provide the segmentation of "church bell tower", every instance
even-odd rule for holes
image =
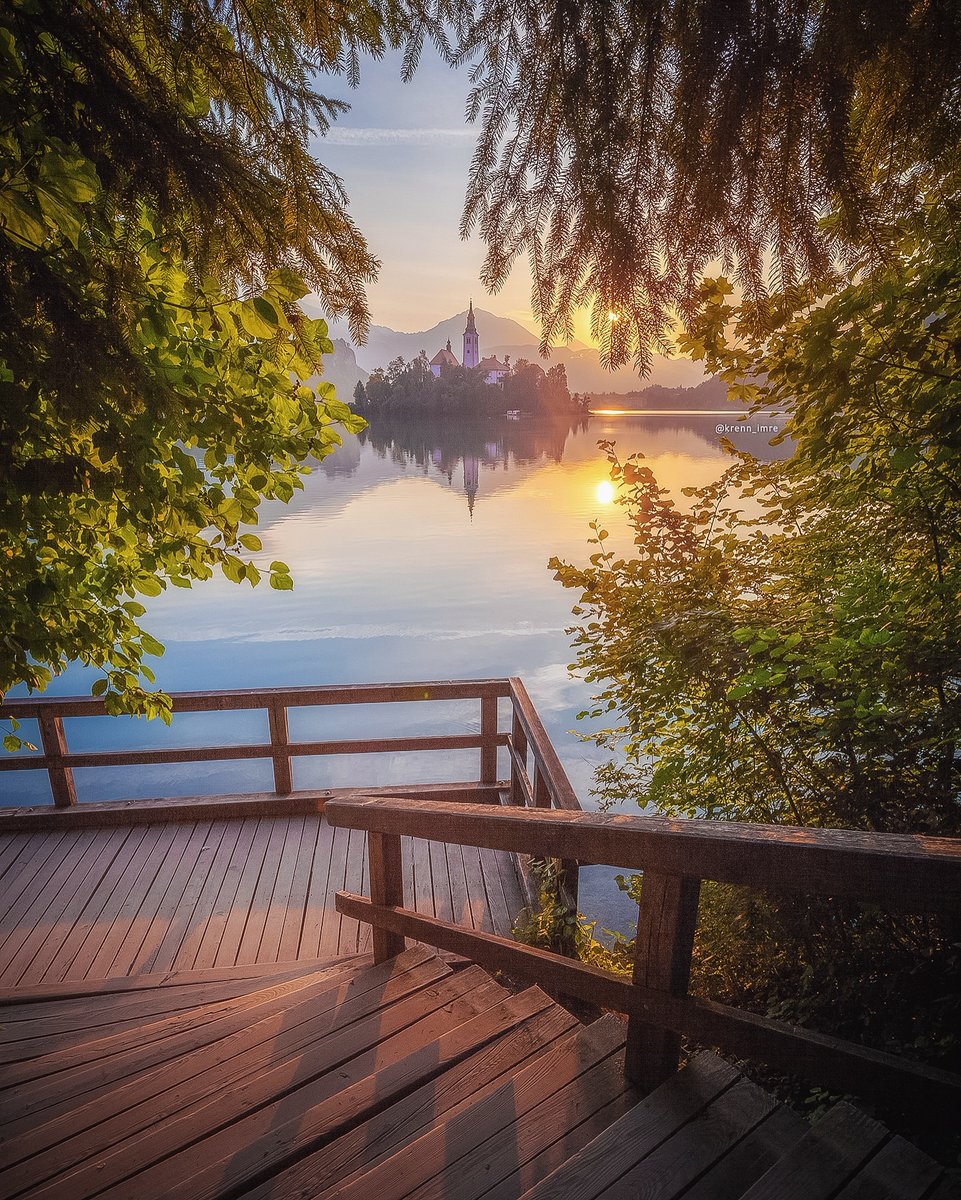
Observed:
[[[477,366],[480,360],[479,351],[479,339],[475,324],[475,320],[471,299],[463,341],[463,367],[472,368]]]

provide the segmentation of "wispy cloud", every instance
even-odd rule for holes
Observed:
[[[471,140],[477,135],[474,131],[466,129],[422,128],[362,128],[341,127],[334,125],[323,139],[326,144],[348,146],[371,146],[405,144],[427,145],[448,144],[457,144]]]

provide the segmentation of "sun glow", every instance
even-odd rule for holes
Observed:
[[[595,490],[595,495],[598,502],[605,505],[613,503],[616,493],[615,485],[609,480],[604,480],[597,484]]]

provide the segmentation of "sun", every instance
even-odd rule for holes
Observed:
[[[597,484],[595,491],[595,495],[598,502],[605,505],[614,502],[616,491],[614,484],[609,480],[604,480]]]

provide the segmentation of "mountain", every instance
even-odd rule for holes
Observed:
[[[643,411],[662,410],[723,410],[729,406],[727,383],[713,377],[694,387],[666,387],[656,384],[627,393],[594,393],[590,395],[591,407],[597,409],[613,403],[620,409]]]
[[[423,348],[429,359],[450,340],[455,354],[460,359],[462,351],[462,340],[467,318],[467,309],[426,330],[412,333],[397,331],[385,326],[372,325],[365,345],[356,349],[357,361],[368,370],[384,367],[393,359],[399,356],[410,362]],[[520,346],[524,348],[523,357],[530,359],[537,354],[538,337],[516,321],[493,314],[481,309],[474,309],[475,319],[481,347],[481,355],[492,353],[502,346]],[[332,335],[347,336],[346,329],[336,322],[331,324]],[[582,343],[574,341],[573,346],[577,349],[586,349]]]
[[[575,339],[569,345],[554,348],[547,360],[538,354],[538,337],[517,322],[480,309],[474,309],[482,357],[493,353],[501,359],[507,353],[513,362],[523,358],[547,368],[556,363],[564,363],[570,389],[574,392],[635,392],[646,383],[670,387],[694,387],[704,381],[704,371],[688,359],[669,359],[656,354],[651,374],[645,380],[630,365],[611,372],[601,366],[598,351]],[[467,314],[465,310],[426,330],[408,333],[377,325],[371,327],[366,345],[354,348],[358,365],[368,371],[384,366],[399,355],[409,362],[424,349],[429,359],[450,340],[454,352],[460,360],[462,352],[462,340]],[[331,322],[331,337],[349,338],[345,324]],[[309,297],[302,303],[311,316],[322,315],[315,301]]]
[[[319,381],[334,383],[338,398],[349,403],[352,399],[355,387],[358,381],[366,382],[370,374],[358,365],[353,347],[341,338],[333,338],[334,354],[325,356],[323,374],[314,376],[306,382],[314,385]]]

